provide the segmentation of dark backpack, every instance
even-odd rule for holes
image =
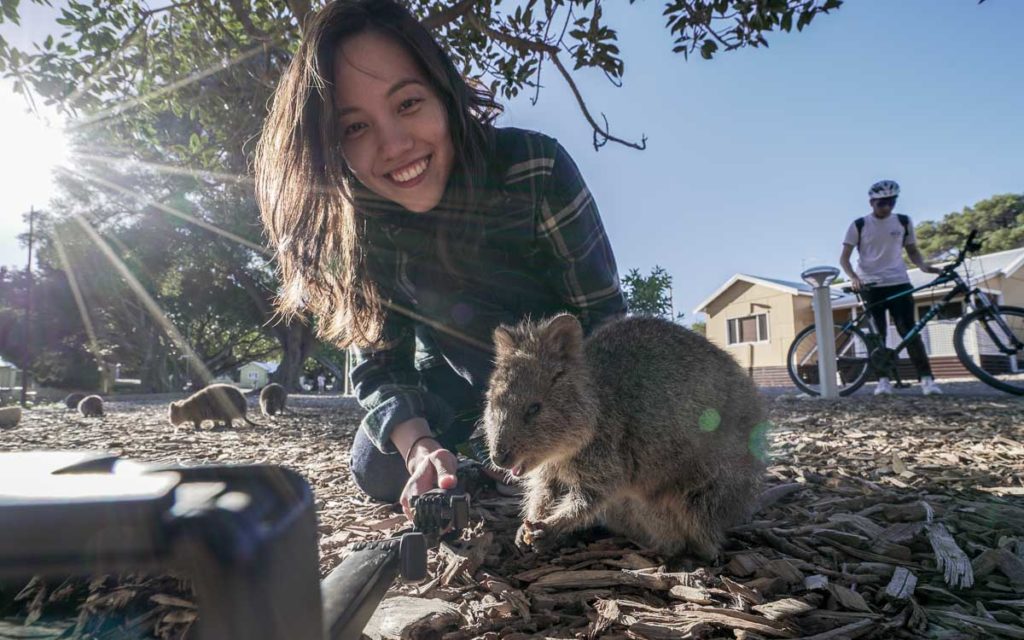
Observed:
[[[909,233],[910,217],[904,214],[896,214],[897,217],[903,228],[904,233],[903,235],[902,242],[904,242]],[[861,242],[861,232],[865,224],[865,217],[855,219],[855,223],[857,231],[857,246],[859,250],[860,240]]]

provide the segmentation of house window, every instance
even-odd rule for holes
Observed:
[[[939,320],[954,320],[960,318],[963,314],[963,303],[960,301],[952,301],[943,308],[939,310],[939,312],[934,319]],[[928,311],[932,305],[919,305],[917,308],[917,315],[918,319],[922,318]]]
[[[768,340],[768,329],[767,314],[762,313],[743,317],[727,319],[728,341],[729,345],[746,343],[763,342]]]
[[[248,374],[249,379],[252,380],[257,380],[258,378],[258,372],[252,371],[251,370]]]

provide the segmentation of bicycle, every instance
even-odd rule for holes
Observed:
[[[1016,395],[1024,395],[1024,308],[994,304],[984,291],[970,283],[955,270],[963,264],[968,252],[976,252],[982,246],[974,241],[977,231],[972,231],[955,261],[947,266],[929,283],[898,294],[865,308],[859,316],[841,325],[835,325],[836,369],[837,384],[840,396],[849,396],[866,383],[871,373],[897,380],[897,386],[901,385],[897,367],[897,355],[920,333],[927,324],[958,296],[962,296],[970,309],[956,324],[953,339],[956,355],[965,368],[981,381],[999,390]],[[929,309],[894,348],[886,348],[871,319],[871,309],[897,298],[950,283],[954,283],[953,288]],[[818,339],[815,324],[797,333],[787,353],[787,371],[795,385],[810,396],[820,395],[820,385],[817,352]]]

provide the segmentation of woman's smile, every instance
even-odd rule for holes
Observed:
[[[386,174],[387,177],[398,186],[404,188],[411,188],[420,184],[430,164],[430,160],[431,156],[428,156],[402,166],[397,169]]]

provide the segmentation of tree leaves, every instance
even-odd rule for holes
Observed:
[[[990,253],[1024,247],[1024,194],[1003,194],[990,197],[958,212],[949,213],[939,221],[924,221],[916,225],[915,230],[918,246],[923,255],[932,258],[942,256],[962,246],[971,230],[978,229],[983,253]]]
[[[671,289],[672,277],[665,269],[656,265],[648,276],[642,276],[638,269],[631,269],[626,276],[622,278],[622,286],[630,313],[653,315],[671,319],[672,307]]]
[[[256,46],[265,49],[251,64],[233,64],[216,74],[224,91],[191,92],[187,86],[144,103],[147,109],[168,109],[180,102],[175,114],[196,108],[190,101],[205,104],[193,119],[207,126],[216,126],[217,119],[203,116],[223,111],[224,99],[253,93],[253,82],[272,89],[299,39],[299,20],[288,7],[303,5],[264,0],[242,3],[232,0],[206,0],[195,5],[175,3],[154,7],[139,0],[110,3],[85,3],[69,0],[56,22],[68,30],[60,35],[49,34],[38,53],[19,52],[0,39],[0,73],[7,77],[25,77],[46,100],[76,114],[100,111],[111,101],[142,94],[141,88],[159,89],[226,60],[235,60]],[[525,89],[539,90],[539,75],[546,47],[573,59],[572,73],[596,68],[618,86],[626,70],[616,28],[606,21],[600,0],[526,0],[506,9],[496,0],[480,0],[461,7],[450,0],[406,0],[420,18],[445,14],[445,23],[436,26],[436,35],[453,57],[457,66],[506,99],[514,98]],[[687,55],[698,50],[706,60],[721,52],[747,46],[767,46],[764,34],[773,30],[791,31],[794,21],[800,31],[817,15],[839,7],[842,0],[673,0],[665,4],[666,28],[675,39],[673,51]],[[600,144],[611,140],[642,148],[611,135],[586,113]],[[4,18],[17,22],[18,0],[1,0]],[[224,143],[226,136],[210,131],[210,143]],[[233,134],[238,127],[226,127]]]
[[[20,2],[19,0],[0,0],[0,22],[9,21],[16,25],[20,25],[18,10]]]
[[[676,36],[673,51],[687,56],[698,49],[704,59],[709,59],[720,50],[728,51],[748,46],[757,47],[768,45],[765,34],[777,30],[791,32],[795,15],[797,31],[802,31],[818,14],[827,13],[840,7],[843,0],[771,0],[760,2],[749,0],[676,0],[667,3],[664,13],[670,33]]]

